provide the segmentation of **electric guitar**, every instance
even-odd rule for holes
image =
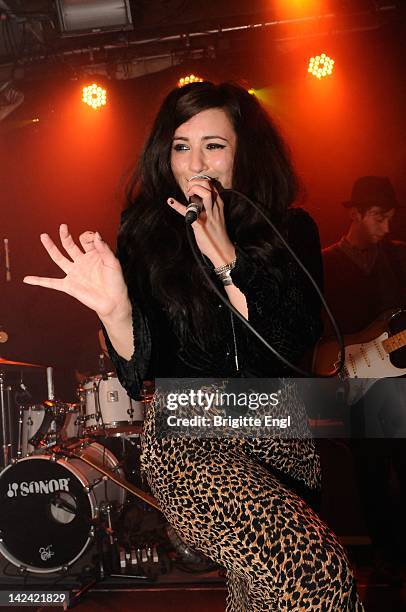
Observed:
[[[385,312],[381,315],[369,326],[362,331],[354,334],[344,336],[345,354],[345,362],[339,377],[344,380],[351,379],[352,392],[349,398],[349,403],[355,403],[379,379],[389,377],[398,377],[406,374],[406,308],[396,308]],[[339,347],[336,338],[320,339],[315,349],[313,357],[313,371],[319,374],[326,374],[332,371],[339,363]],[[353,379],[359,379],[357,385]]]

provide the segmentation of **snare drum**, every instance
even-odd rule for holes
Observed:
[[[96,429],[105,428],[118,430],[124,426],[130,426],[142,423],[144,419],[144,407],[143,402],[132,400],[119,382],[117,376],[113,373],[109,373],[104,378],[100,375],[93,376],[87,379],[83,385],[79,388],[79,396],[84,407],[86,429]]]

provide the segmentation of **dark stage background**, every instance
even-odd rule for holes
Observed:
[[[28,274],[58,276],[60,272],[48,257],[39,240],[39,233],[47,232],[56,237],[59,224],[66,221],[75,236],[86,229],[98,229],[106,241],[114,245],[123,198],[125,180],[135,161],[162,98],[176,83],[179,77],[192,72],[213,80],[237,80],[253,88],[279,124],[289,143],[303,186],[302,202],[319,224],[323,247],[341,237],[347,226],[347,214],[340,204],[349,197],[353,182],[360,175],[374,174],[390,176],[401,202],[406,203],[405,150],[405,122],[406,92],[403,53],[404,31],[400,22],[382,30],[329,35],[321,38],[295,38],[278,43],[261,31],[243,40],[236,39],[227,52],[215,59],[187,60],[180,66],[131,80],[108,81],[109,101],[107,108],[97,113],[85,108],[79,99],[82,82],[58,73],[22,83],[25,103],[0,125],[0,235],[9,239],[12,280],[6,283],[3,247],[0,256],[0,323],[9,334],[9,341],[0,346],[0,356],[7,358],[55,366],[57,396],[66,401],[75,400],[75,369],[85,372],[96,372],[99,351],[96,316],[66,295],[23,284],[21,279]],[[332,78],[319,81],[306,73],[307,58],[324,50],[337,61]],[[399,212],[393,228],[394,237],[406,239],[406,215],[404,210]],[[35,117],[41,119],[37,124],[28,121]]]

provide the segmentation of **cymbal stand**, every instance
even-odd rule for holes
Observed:
[[[9,455],[8,433],[7,428],[7,414],[5,402],[5,383],[4,372],[0,369],[0,398],[1,420],[2,449],[3,453],[4,468],[8,465]]]
[[[53,368],[51,367],[47,367],[46,370],[47,386],[48,396],[48,400],[52,401],[55,400],[54,384],[53,373]]]
[[[12,419],[11,408],[12,410],[11,399],[11,388],[12,387],[8,386],[4,389],[7,395],[7,414],[8,420],[7,418],[8,424],[8,457],[10,463],[13,459],[13,438]]]
[[[14,401],[16,406],[18,406],[18,418],[17,441],[17,451],[16,456],[17,460],[22,458],[23,438],[23,422],[25,414],[27,407],[31,405],[32,401],[32,396],[27,386],[25,385],[22,373],[21,371],[20,380],[17,389],[14,394]]]
[[[18,407],[18,419],[17,442],[17,459],[18,459],[22,458],[22,454],[23,438],[22,440],[23,432],[23,424],[25,412],[25,406],[20,404]]]

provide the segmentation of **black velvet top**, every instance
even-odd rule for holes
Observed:
[[[218,306],[218,316],[222,319],[216,329],[223,330],[211,338],[211,350],[204,352],[191,341],[185,347],[177,336],[167,314],[161,306],[150,299],[142,301],[149,304],[148,309],[133,301],[133,324],[135,352],[129,362],[118,355],[107,338],[108,347],[120,381],[131,397],[137,398],[143,381],[155,378],[176,378],[279,377],[292,375],[292,371],[268,350],[237,318],[233,317],[239,366],[237,372],[235,356],[235,347],[230,312],[213,292],[213,298]],[[321,333],[320,301],[309,281],[292,257],[285,249],[278,255],[276,268],[274,260],[269,266],[260,266],[242,249],[236,245],[236,264],[231,273],[233,282],[245,296],[247,301],[249,322],[277,351],[294,364],[300,364],[307,351],[311,350]],[[322,283],[322,267],[320,243],[317,226],[313,220],[303,209],[295,208],[289,211],[287,227],[287,241],[321,287]]]

